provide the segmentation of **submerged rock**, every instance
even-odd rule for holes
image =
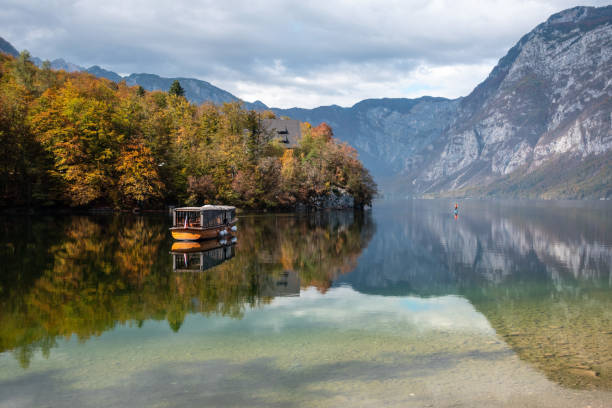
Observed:
[[[350,209],[355,208],[355,198],[346,190],[341,188],[337,188],[326,194],[310,198],[307,203],[298,203],[294,206],[296,211],[320,210],[329,209]]]

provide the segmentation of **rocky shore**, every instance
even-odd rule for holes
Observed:
[[[355,208],[355,201],[353,196],[344,189],[334,189],[330,193],[310,198],[307,203],[299,203],[295,205],[295,211],[312,211],[330,209],[351,209]]]

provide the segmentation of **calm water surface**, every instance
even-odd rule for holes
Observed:
[[[16,217],[0,219],[0,407],[194,407],[223,406],[292,407],[296,406],[431,407],[612,407],[612,207],[609,203],[543,202],[529,203],[462,201],[457,220],[448,201],[379,202],[370,213],[328,212],[308,216],[286,215],[241,216],[236,241],[177,248],[168,234],[169,219],[161,216],[116,216]]]

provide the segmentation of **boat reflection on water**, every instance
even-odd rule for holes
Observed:
[[[237,237],[229,237],[228,239],[218,240],[194,241],[186,241],[174,242],[170,253],[172,257],[173,272],[178,273],[197,273],[209,270],[233,258],[236,254],[236,249]],[[289,269],[281,272],[263,274],[256,283],[259,288],[258,295],[260,298],[289,297],[300,296],[300,278],[298,273],[294,270]]]
[[[155,217],[57,217],[35,222],[23,220],[8,224],[0,236],[0,248],[10,249],[0,253],[0,340],[0,353],[10,351],[25,369],[39,350],[48,357],[61,339],[75,336],[82,342],[123,325],[141,326],[147,321],[166,320],[172,331],[179,332],[187,315],[221,316],[240,320],[248,310],[267,306],[276,297],[299,296],[301,289],[313,286],[322,293],[329,289],[336,277],[354,270],[358,258],[373,236],[375,228],[369,215],[350,212],[329,212],[302,216],[290,215],[243,216],[240,220],[240,239],[229,237],[196,242],[174,241],[167,233],[168,221]]]
[[[230,237],[227,239],[219,240],[197,241],[174,242],[171,249],[173,272],[202,272],[221,264],[235,256],[235,245],[237,241],[237,237]]]

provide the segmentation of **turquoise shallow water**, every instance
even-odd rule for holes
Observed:
[[[612,399],[612,209],[605,203],[508,203],[468,201],[460,204],[459,218],[454,220],[451,203],[439,201],[380,203],[368,213],[334,212],[303,216],[287,214],[241,217],[236,241],[184,253],[172,247],[166,217],[57,217],[3,220],[0,331],[0,407],[61,406],[105,407],[280,406],[586,406],[609,406]]]

